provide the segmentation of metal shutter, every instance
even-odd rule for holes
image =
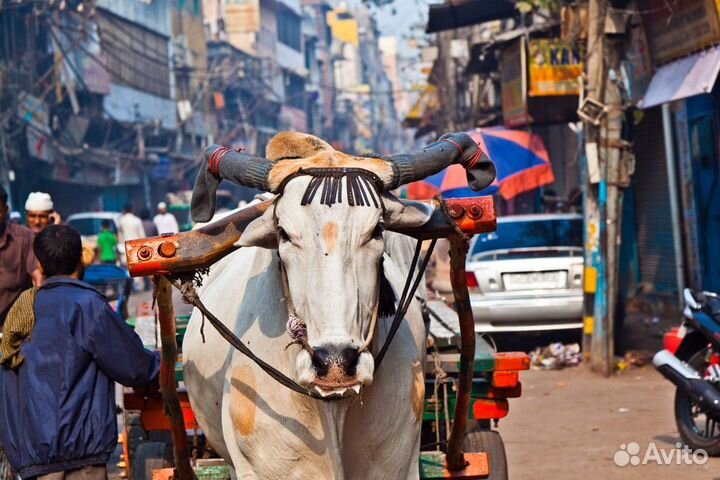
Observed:
[[[677,282],[675,272],[675,258],[673,242],[671,213],[661,111],[660,106],[645,111],[644,119],[634,129],[634,149],[636,157],[636,172],[634,176],[634,183],[636,203],[636,216],[639,265],[641,281],[652,284],[655,291],[668,293],[677,291]]]

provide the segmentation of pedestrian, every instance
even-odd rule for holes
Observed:
[[[62,223],[61,217],[54,209],[54,204],[50,194],[43,192],[31,192],[26,201],[25,206],[27,226],[32,230],[34,234],[37,234],[49,225]]]
[[[7,193],[0,185],[0,327],[1,327],[10,308],[22,291],[41,281],[41,275],[37,269],[35,256],[33,252],[32,244],[34,236],[31,230],[21,225],[7,221],[8,214]]]
[[[140,214],[140,216],[145,233],[147,237],[151,237],[159,235],[157,228],[155,224],[151,218],[151,214],[149,208],[143,208]]]
[[[139,337],[113,310],[104,298],[90,285],[81,281],[83,270],[80,234],[69,226],[53,224],[36,236],[33,247],[41,269],[49,279],[42,287],[25,291],[10,311],[0,343],[0,441],[11,464],[23,478],[86,480],[107,479],[106,464],[117,445],[115,382],[131,387],[156,387],[160,363],[159,354],[145,350]]]
[[[133,205],[129,202],[124,205],[123,213],[118,220],[118,240],[123,243],[132,240],[146,237],[142,222],[133,212]],[[141,291],[148,288],[145,280],[137,277],[133,279],[133,285],[134,291]],[[124,252],[120,257],[122,266],[127,266],[127,256]]]
[[[153,220],[159,234],[171,233],[175,234],[179,232],[178,224],[176,218],[172,214],[167,211],[167,204],[164,202],[160,202],[157,207],[158,209],[158,213]]]
[[[146,235],[141,220],[133,212],[133,207],[131,203],[126,203],[124,206],[123,212],[118,221],[118,236],[120,241],[124,242],[140,238],[144,238]]]
[[[100,263],[116,265],[118,256],[117,249],[118,241],[116,235],[111,230],[111,221],[108,219],[103,219],[101,223],[101,231],[98,236],[97,241],[97,245],[99,252]]]
[[[0,185],[0,329],[3,325],[8,312],[19,295],[26,289],[32,287],[33,283],[39,284],[42,276],[37,269],[35,256],[33,252],[32,244],[34,236],[31,230],[16,222],[8,221],[8,195],[4,188]],[[16,478],[16,474],[12,471],[3,451],[0,441],[0,478]]]

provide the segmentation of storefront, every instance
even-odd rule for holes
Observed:
[[[678,293],[683,286],[720,290],[720,252],[716,251],[720,241],[720,164],[718,160],[718,146],[720,113],[716,83],[720,67],[720,24],[714,1],[707,0],[689,0],[682,3],[677,11],[656,10],[643,16],[641,25],[633,31],[633,47],[628,50],[626,76],[630,77],[628,88],[631,99],[641,99],[638,105],[642,113],[636,116],[632,139],[636,163],[633,185],[635,216],[635,233],[626,237],[636,241],[639,278],[644,288],[657,293]],[[654,73],[647,75],[655,64]],[[638,44],[647,46],[635,49]]]

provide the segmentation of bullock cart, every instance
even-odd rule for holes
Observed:
[[[508,414],[508,398],[519,397],[522,391],[517,372],[529,368],[529,358],[523,353],[496,353],[485,340],[479,337],[475,348],[472,385],[467,418],[469,422],[463,444],[464,451],[487,454],[476,457],[473,466],[478,473],[454,474],[446,468],[445,457],[452,420],[451,412],[455,412],[460,369],[461,331],[456,312],[441,301],[433,301],[426,305],[431,339],[425,364],[426,394],[423,410],[421,469],[422,478],[488,478],[487,473],[492,470],[492,478],[505,478],[507,469],[503,444],[499,434],[491,428],[491,421],[497,421]],[[209,224],[192,232],[136,240],[128,243],[129,264],[131,275],[177,275],[202,269],[232,251],[245,226],[267,209],[270,204],[269,200],[251,206],[217,222]],[[125,411],[124,452],[128,477],[134,480],[149,478],[153,469],[158,469],[173,463],[172,441],[173,419],[165,414],[163,397],[160,393],[140,390],[125,390]],[[460,231],[466,234],[490,231],[494,226],[494,208],[491,198],[470,198],[433,201],[437,213],[425,228],[403,232],[418,239],[456,234],[447,217],[453,219]],[[199,476],[221,477],[227,471],[202,457],[212,457],[212,450],[205,443],[182,383],[181,353],[179,352],[173,379],[179,386],[177,393],[183,428],[189,440],[188,453]],[[181,345],[188,317],[175,317],[175,341],[166,333],[161,335],[168,344]],[[159,291],[162,321],[168,318],[167,291]]]
[[[465,276],[468,235],[496,229],[494,206],[490,197],[404,203],[389,192],[394,188],[433,174],[454,163],[466,168],[469,185],[478,191],[493,182],[495,168],[468,134],[447,134],[417,153],[382,157],[357,157],[338,152],[317,137],[285,131],[269,141],[264,159],[214,145],[208,148],[193,192],[192,218],[204,223],[213,217],[217,187],[223,179],[276,194],[274,200],[261,202],[192,232],[127,242],[126,248],[131,275],[154,275],[162,351],[160,382],[163,409],[169,420],[174,452],[175,476],[183,480],[195,478],[175,373],[178,350],[171,287],[180,290],[186,302],[196,307],[184,347],[189,367],[185,377],[191,399],[207,435],[238,472],[264,478],[317,470],[316,476],[412,478],[419,474],[419,446],[424,388],[422,362],[426,334],[415,298],[436,239],[450,239],[451,275],[459,336],[457,352],[452,422],[448,422],[451,396],[434,394],[435,405],[443,404],[446,440],[437,439],[434,453],[422,457],[439,468],[423,469],[424,478],[486,478],[490,472],[487,452],[470,452],[474,442],[466,443],[470,407],[475,411],[479,398],[473,398],[474,377],[484,377],[495,390],[485,392],[497,407],[511,369],[497,375],[473,371],[477,343]],[[263,431],[254,435],[255,419],[248,425],[242,415],[257,410],[255,401],[227,404],[227,387],[246,399],[263,389],[274,410],[300,401],[305,407],[287,410],[295,430],[281,429],[274,415],[261,416]],[[234,364],[276,381],[261,385],[251,380],[212,376],[214,371],[228,372],[214,352],[231,352]],[[318,422],[329,422],[319,451],[292,432]],[[227,311],[227,284],[239,281],[238,300],[250,308],[262,308],[264,313],[242,314],[234,307]],[[285,335],[252,334],[252,343],[236,334],[239,328],[277,328],[277,318],[287,318]],[[346,434],[348,441],[362,444],[373,453],[362,462],[342,455]],[[396,415],[363,422],[362,406],[375,414],[391,404]],[[449,376],[440,353],[434,352],[435,377]],[[310,294],[306,286],[318,281],[327,287],[322,299]],[[249,297],[246,283],[259,279],[268,284]],[[274,445],[285,445],[297,454],[278,457]],[[203,328],[206,321],[214,328],[207,347]],[[418,239],[414,254],[409,258],[408,236]],[[421,255],[421,241],[430,239],[428,253]],[[195,289],[208,275],[201,299]],[[226,258],[237,246],[253,247]],[[435,429],[439,433],[441,420],[436,406]],[[355,426],[343,434],[345,419]],[[370,443],[357,432],[376,436]],[[266,448],[258,448],[259,442],[275,441]],[[246,262],[252,262],[259,270],[248,271]],[[269,291],[278,292],[261,299],[258,294]],[[212,310],[228,317],[220,320]],[[208,267],[219,260],[218,270]]]
[[[456,313],[442,299],[427,302],[427,313],[430,318],[428,335],[429,343],[425,366],[426,382],[421,443],[421,478],[428,479],[453,477],[447,470],[439,454],[447,445],[447,437],[452,419],[450,412],[455,412],[456,398],[456,389],[460,367],[460,329]],[[498,352],[482,337],[477,337],[473,367],[473,377],[468,421],[463,446],[464,452],[483,452],[487,454],[490,478],[494,480],[505,479],[508,471],[503,441],[499,433],[491,428],[509,414],[509,398],[518,398],[521,394],[520,371],[529,369],[530,361],[528,355],[522,352]]]

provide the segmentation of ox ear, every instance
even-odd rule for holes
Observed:
[[[263,215],[251,222],[244,230],[240,238],[234,245],[241,247],[258,247],[272,249],[278,248],[277,239],[277,234],[274,221],[274,204],[265,211]]]
[[[385,216],[384,218],[387,229],[392,230],[399,227],[412,228],[420,227],[426,224],[430,219],[433,213],[433,208],[429,205],[425,203],[406,200],[400,200],[388,193],[382,195],[385,208]]]

